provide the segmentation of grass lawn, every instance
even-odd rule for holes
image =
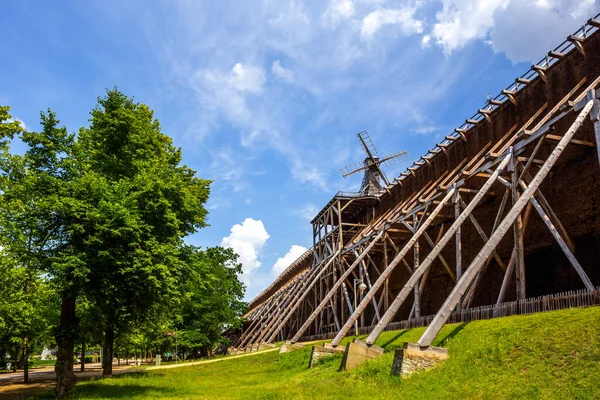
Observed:
[[[394,350],[404,343],[417,341],[425,328],[382,333],[377,344],[387,349],[385,355],[350,372],[337,372],[342,356],[332,356],[313,369],[307,369],[310,348],[281,355],[275,352],[203,365],[164,370],[144,371],[112,378],[78,383],[74,397],[83,399],[144,398],[199,399],[297,399],[346,398],[381,399],[397,398],[416,399],[521,399],[600,399],[600,307],[566,310],[527,316],[518,316],[445,326],[438,336],[437,344],[449,348],[450,360],[434,369],[405,378],[389,376]],[[41,398],[52,398],[50,392]]]

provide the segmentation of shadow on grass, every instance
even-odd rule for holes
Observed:
[[[463,322],[457,326],[444,337],[439,340],[439,345],[443,347],[445,343],[454,337],[467,326],[469,322]]]
[[[92,398],[120,398],[127,399],[135,396],[146,397],[162,397],[167,396],[172,389],[159,386],[149,385],[136,380],[140,378],[147,378],[151,373],[144,371],[133,372],[116,375],[109,378],[96,378],[78,380],[73,395],[67,398],[79,399]],[[55,398],[53,389],[48,389],[35,399],[53,399]],[[125,378],[134,378],[135,380],[126,384],[118,382]]]
[[[406,330],[403,330],[393,337],[386,342],[381,345],[381,347],[387,350],[388,350],[387,347],[398,339],[404,335],[409,331],[405,329]]]

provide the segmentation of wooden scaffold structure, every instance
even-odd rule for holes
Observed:
[[[381,160],[371,154],[370,138],[363,132],[358,136],[372,160],[355,169],[366,171],[360,194],[339,192],[313,219],[313,246],[251,302],[244,331],[233,339],[230,351],[254,351],[262,343],[332,338],[331,347],[336,348],[346,336],[357,333],[370,334],[360,346],[371,347],[383,331],[404,322],[408,326],[428,325],[417,346],[422,349],[430,347],[445,322],[476,307],[489,306],[495,316],[507,301],[578,289],[598,302],[597,287],[600,283],[600,182],[600,22],[597,15],[497,96],[487,100],[486,105],[390,183],[377,169]],[[372,189],[379,178],[384,184]],[[349,368],[348,353],[343,361]]]

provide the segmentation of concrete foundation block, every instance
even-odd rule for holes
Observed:
[[[371,359],[377,358],[383,355],[384,351],[381,347],[373,345],[368,346],[365,342],[355,339],[347,345],[340,367],[341,371],[352,369],[357,367],[361,364]]]
[[[316,363],[318,359],[328,356],[344,352],[346,347],[342,346],[332,347],[330,344],[329,347],[321,346],[313,346],[309,363],[309,368],[312,368]]]
[[[286,353],[290,352],[294,350],[301,349],[304,347],[301,343],[293,343],[290,341],[286,341],[280,346],[279,351],[279,353]]]
[[[250,351],[253,352],[259,351],[258,350],[259,346],[258,342],[257,344],[253,344],[251,347]]]
[[[260,345],[258,347],[258,351],[266,350],[268,349],[272,349],[276,347],[276,345],[275,344],[265,343],[260,343]]]
[[[391,375],[397,375],[408,376],[412,373],[432,368],[448,359],[448,350],[444,348],[432,346],[426,347],[422,347],[415,343],[405,343],[404,348],[402,349],[396,350],[392,366]]]

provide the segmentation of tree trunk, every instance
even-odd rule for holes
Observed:
[[[103,377],[112,376],[112,365],[114,345],[114,326],[111,320],[109,319],[106,324],[105,329],[105,336],[103,348],[102,366],[103,370]]]
[[[61,311],[60,326],[56,336],[56,340],[58,348],[55,370],[57,379],[55,390],[56,397],[62,397],[71,394],[74,388],[75,382],[75,376],[73,370],[74,340],[74,334],[77,323],[76,320],[76,295],[69,293],[65,293],[62,298]]]
[[[24,344],[23,351],[23,357],[24,363],[23,367],[24,371],[24,382],[26,385],[29,381],[28,368],[28,355],[29,357],[28,350],[28,346],[27,341],[26,339]]]
[[[80,368],[81,372],[84,372],[85,370],[85,336],[82,336],[81,346],[81,364]]]

